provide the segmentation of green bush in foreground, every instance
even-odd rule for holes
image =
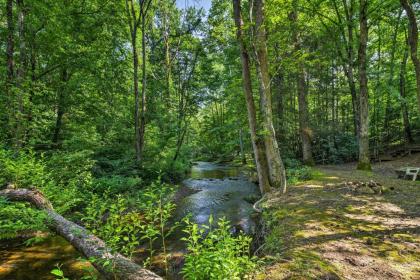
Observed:
[[[205,279],[244,279],[250,271],[256,267],[253,259],[250,255],[250,247],[251,237],[241,234],[237,236],[231,235],[229,223],[224,219],[219,219],[216,226],[213,228],[213,218],[210,216],[209,226],[199,226],[186,219],[186,227],[184,231],[188,236],[182,239],[187,243],[188,254],[185,257],[185,264],[182,270],[185,279],[192,279],[196,280]]]

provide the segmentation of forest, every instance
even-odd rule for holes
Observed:
[[[184,279],[188,280],[237,279],[381,279],[385,280],[420,279],[420,59],[419,42],[420,2],[416,0],[0,0],[0,280]]]

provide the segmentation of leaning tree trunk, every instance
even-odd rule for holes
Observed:
[[[255,105],[252,90],[249,54],[245,46],[242,33],[243,25],[241,14],[241,0],[233,0],[234,18],[237,30],[236,33],[240,49],[242,68],[243,87],[247,106],[249,124],[254,155],[257,171],[260,189],[263,194],[270,191],[271,186],[270,186],[267,162],[264,145],[264,143],[257,134],[258,128]]]
[[[48,218],[48,226],[62,236],[87,258],[92,258],[97,260],[91,264],[107,279],[112,280],[144,280],[163,279],[150,271],[145,269],[118,253],[114,253],[106,246],[105,242],[90,233],[84,228],[66,219],[55,212],[49,200],[44,197],[42,193],[37,190],[29,189],[6,189],[0,191],[0,197],[4,197],[12,201],[24,201],[29,202],[39,209],[46,211]],[[111,267],[103,264],[109,261],[111,262]]]
[[[420,112],[420,62],[419,58],[417,54],[418,38],[418,30],[415,13],[412,6],[410,5],[409,0],[400,0],[402,6],[406,12],[409,21],[408,28],[408,43],[410,46],[410,53],[413,64],[415,69],[417,89],[418,108]]]
[[[359,159],[357,169],[364,170],[371,170],[369,150],[369,118],[368,95],[367,65],[367,54],[366,56],[367,48],[368,34],[367,11],[367,0],[360,0],[360,17],[359,21],[360,25],[360,34],[358,55],[359,65],[359,73],[360,93],[359,97],[360,107],[360,122],[359,145]]]
[[[264,0],[254,0],[255,16],[255,28],[256,32],[255,43],[255,48],[257,60],[256,66],[259,78],[260,86],[260,99],[261,111],[263,118],[265,133],[264,139],[266,154],[271,186],[282,189],[283,194],[286,192],[286,178],[285,169],[280,154],[273,124],[271,91],[267,52],[266,39],[266,32],[264,24]]]

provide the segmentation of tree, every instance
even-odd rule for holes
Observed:
[[[414,141],[412,134],[410,125],[410,121],[408,111],[406,91],[406,67],[408,56],[408,51],[407,47],[405,47],[403,57],[401,61],[399,79],[399,90],[401,98],[401,107],[403,120],[405,139],[406,137],[406,142],[412,144]]]
[[[290,14],[290,18],[292,22],[293,28],[293,37],[294,49],[297,60],[296,82],[298,94],[299,114],[299,129],[302,146],[303,162],[307,165],[314,166],[314,161],[312,155],[312,143],[311,145],[312,137],[312,131],[309,125],[308,109],[307,98],[306,73],[304,63],[300,57],[301,53],[301,44],[299,36],[298,23],[298,0],[293,0],[293,10]]]
[[[139,6],[139,12],[137,13],[134,0],[126,0],[126,11],[130,30],[133,66],[133,78],[135,102],[134,123],[135,121],[135,153],[137,162],[140,163],[143,156],[144,142],[146,123],[146,84],[147,80],[146,65],[146,25],[147,13],[153,0],[142,0],[138,2]],[[139,60],[137,46],[137,40],[139,25],[141,29],[142,63],[142,77],[141,100],[141,109],[140,106],[139,83],[138,68],[139,70]]]
[[[259,185],[261,193],[269,192],[271,187],[270,184],[269,175],[265,150],[264,142],[258,134],[260,130],[260,126],[257,120],[256,110],[254,100],[252,89],[249,54],[244,42],[243,33],[243,23],[241,13],[241,0],[233,0],[233,7],[237,38],[239,44],[242,67],[243,88],[245,96],[248,114],[248,118],[255,161],[257,170]]]
[[[360,33],[359,38],[358,63],[359,63],[359,84],[360,90],[359,101],[360,111],[359,109],[360,119],[359,148],[359,159],[357,169],[364,170],[371,170],[369,148],[369,117],[368,94],[367,62],[367,53],[368,31],[368,25],[367,21],[368,11],[368,4],[367,0],[360,0],[359,9],[360,9],[359,16]]]
[[[266,33],[264,19],[264,0],[254,0],[253,6],[255,10],[255,34],[254,43],[256,55],[256,65],[260,86],[260,98],[261,112],[263,117],[264,129],[264,141],[271,186],[277,188],[281,188],[284,194],[286,191],[286,178],[285,169],[280,154],[273,124],[272,106],[271,87],[271,81],[269,73],[268,57],[266,41]]]
[[[408,43],[410,47],[410,53],[411,59],[414,65],[416,77],[417,90],[418,108],[420,112],[420,61],[418,55],[418,30],[416,18],[414,11],[408,0],[399,0],[402,6],[406,12],[408,19]]]

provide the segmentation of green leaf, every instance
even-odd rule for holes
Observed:
[[[57,269],[53,269],[50,273],[54,275],[59,277],[63,277],[64,275],[63,271],[60,269],[59,269],[55,268]]]

